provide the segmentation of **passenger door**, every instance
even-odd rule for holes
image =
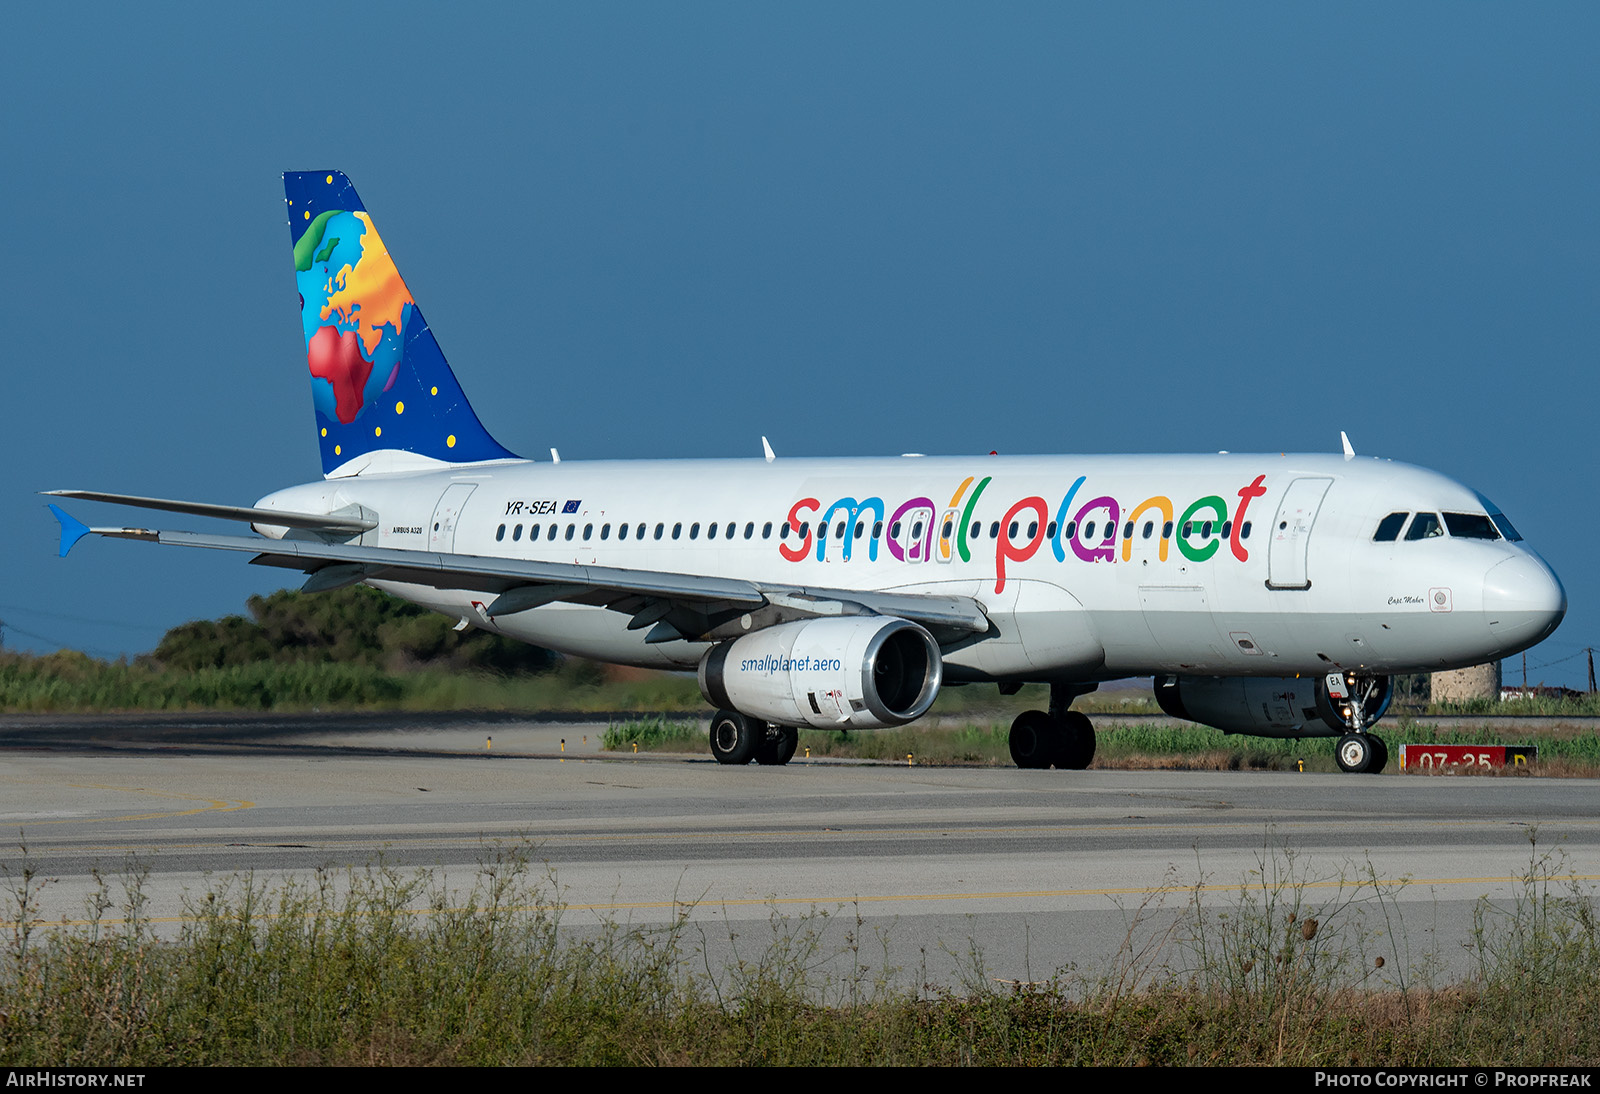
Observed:
[[[431,520],[429,544],[431,550],[453,554],[456,529],[464,505],[477,485],[472,483],[453,483],[445,490],[436,506]]]
[[[1309,536],[1322,501],[1333,480],[1328,478],[1299,478],[1290,483],[1271,528],[1267,586],[1275,590],[1304,590],[1310,588],[1311,582],[1307,567]]]

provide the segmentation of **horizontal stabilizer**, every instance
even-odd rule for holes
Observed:
[[[78,540],[91,533],[91,529],[71,516],[54,504],[48,504],[49,508],[60,524],[60,536],[59,557],[65,558]]]
[[[177,513],[279,527],[285,527],[329,533],[356,535],[377,527],[377,520],[302,513],[98,492],[74,490],[43,491],[45,495],[110,503]],[[65,515],[51,506],[60,516]]]
[[[86,526],[55,505],[49,503],[48,507],[61,525],[61,538],[58,557],[65,557],[78,540],[91,534],[108,538],[136,539],[156,542],[160,542],[160,533],[155,530],[120,526],[100,527]]]

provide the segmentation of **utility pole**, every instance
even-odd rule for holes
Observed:
[[[1594,662],[1594,651],[1592,647],[1586,648],[1588,669],[1588,690],[1590,694],[1594,694],[1597,690]]]

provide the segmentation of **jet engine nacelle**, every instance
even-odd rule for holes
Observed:
[[[925,714],[937,695],[943,676],[939,645],[923,627],[903,619],[874,616],[848,616],[803,620],[773,626],[716,646],[704,655],[697,670],[702,693],[713,705],[779,724],[825,728],[879,728],[905,724]]]
[[[1340,736],[1348,731],[1339,707],[1348,705],[1350,699],[1331,700],[1324,677],[1265,678],[1157,676],[1154,691],[1160,707],[1171,716],[1217,728],[1227,732],[1269,737],[1305,737]],[[1375,721],[1386,711],[1391,693],[1391,678],[1379,677],[1376,686],[1365,693],[1365,722]]]

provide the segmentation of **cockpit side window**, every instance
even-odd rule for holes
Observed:
[[[1411,541],[1443,536],[1444,528],[1436,513],[1418,513],[1412,522],[1406,534],[1405,539]]]
[[[1489,499],[1480,493],[1475,495],[1498,532],[1507,540],[1515,542],[1523,539],[1516,529],[1497,506]]]
[[[1381,521],[1372,539],[1376,542],[1391,542],[1396,540],[1409,513],[1401,511],[1389,514]]]
[[[1510,541],[1519,541],[1523,538],[1503,513],[1492,509],[1489,514],[1490,518],[1504,538]]]
[[[1493,540],[1501,538],[1489,516],[1484,514],[1458,513],[1444,512],[1444,518],[1451,537],[1472,539]]]

